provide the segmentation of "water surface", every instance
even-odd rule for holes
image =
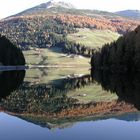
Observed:
[[[33,139],[38,140],[38,139],[45,140],[67,140],[65,139],[72,140],[85,140],[89,139],[110,140],[126,139],[130,140],[135,139],[135,140],[139,139],[140,135],[139,131],[140,127],[139,99],[140,85],[140,75],[113,75],[103,72],[90,72],[90,70],[56,69],[34,69],[26,71],[18,71],[0,72],[0,91],[1,95],[0,108],[1,106],[0,121],[1,139],[6,140],[14,139],[15,140],[23,139],[29,140]]]

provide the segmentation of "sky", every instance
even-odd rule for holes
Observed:
[[[140,10],[140,0],[54,0],[57,1],[63,1],[68,2],[74,5],[75,7],[83,9],[93,9],[106,11],[113,12],[117,11],[130,9],[135,10]],[[45,3],[50,0],[0,0],[0,18],[2,18],[15,14],[24,10],[32,7],[42,3]]]

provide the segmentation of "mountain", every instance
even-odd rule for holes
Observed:
[[[40,7],[45,6],[46,6],[47,10],[48,8],[57,7],[61,7],[71,9],[75,8],[76,7],[71,4],[72,3],[67,3],[63,1],[58,1],[52,0],[48,2],[40,5]]]
[[[140,11],[138,10],[126,10],[122,11],[119,11],[115,13],[121,16],[128,17],[129,18],[140,19]]]
[[[41,4],[26,10],[22,12],[17,14],[18,15],[32,14],[36,14],[41,12],[42,15],[44,12],[48,12],[49,11],[53,12],[53,9],[55,13],[56,12],[60,11],[58,12],[62,11],[63,13],[64,8],[67,12],[67,10],[69,11],[71,9],[76,9],[76,7],[70,3],[67,3],[63,1],[51,0],[45,3],[43,3]],[[56,11],[57,10],[59,11]]]
[[[73,4],[65,2],[62,0],[63,1],[55,0],[51,0],[47,2],[25,10],[12,16],[9,17],[11,17],[27,15],[39,15],[37,14],[45,15],[49,13],[59,14],[57,13],[66,14],[83,15],[93,17],[99,17],[97,18],[103,17],[108,18],[121,17],[116,14],[110,12],[104,11],[95,10],[81,9],[77,9]]]
[[[104,11],[92,10],[88,10],[76,9],[72,4],[56,1],[51,1],[36,6],[28,9],[22,12],[7,18],[0,20],[0,32],[13,42],[14,44],[18,46],[24,50],[27,50],[31,48],[43,48],[61,46],[65,52],[66,53],[71,53],[89,56],[93,53],[93,49],[98,47],[102,47],[102,45],[98,45],[94,42],[90,35],[91,33],[93,37],[93,31],[100,31],[95,33],[99,40],[100,44],[110,43],[110,34],[114,34],[115,33],[120,34],[124,34],[129,31],[134,30],[140,23],[140,21],[135,20],[135,21],[128,18],[121,17],[116,14]],[[80,40],[80,42],[76,42],[69,40],[68,35],[72,35],[73,39]],[[82,39],[84,43],[80,43]],[[104,34],[106,30],[106,35]],[[89,39],[89,43],[88,41],[87,37]],[[113,38],[111,41],[114,41]],[[83,47],[86,46],[86,50],[85,47]]]

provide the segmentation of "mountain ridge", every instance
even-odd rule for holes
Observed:
[[[46,8],[57,7],[62,7],[70,9],[77,8],[75,6],[70,3],[67,3],[63,1],[59,1],[51,0],[46,3],[44,4],[46,4]]]
[[[130,10],[125,10],[116,12],[114,12],[120,16],[128,17],[129,18],[140,19],[140,10],[132,10],[128,9]]]
[[[45,3],[42,3],[33,7],[26,9],[25,10],[13,15],[12,15],[8,17],[7,18],[15,16],[32,15],[37,14],[41,14],[39,13],[44,14],[53,13],[57,14],[55,13],[63,13],[67,14],[66,13],[70,14],[83,15],[95,17],[99,17],[99,15],[106,17],[113,18],[115,15],[115,17],[119,17],[120,16],[116,14],[111,12],[105,11],[96,10],[86,9],[80,9],[73,5],[73,4],[65,2],[62,0],[58,1],[60,0],[51,0]]]
[[[10,16],[10,17],[30,15],[44,15],[52,13],[55,14],[69,14],[78,15],[82,15],[95,18],[105,18],[109,19],[120,18],[118,19],[124,18],[128,19],[135,18],[136,20],[137,16],[139,21],[140,17],[140,11],[136,10],[127,10],[115,12],[102,11],[98,10],[84,9],[79,9],[75,7],[75,6],[70,3],[65,2],[62,0],[50,0],[50,1],[38,5],[25,10],[14,15]],[[125,15],[126,11],[128,14],[129,15]],[[9,18],[8,16],[7,18]]]
[[[88,10],[70,9],[59,7],[54,7],[46,8],[46,4],[42,4],[35,7],[26,10],[22,12],[2,20],[0,20],[0,32],[13,42],[16,45],[23,49],[27,49],[31,48],[29,46],[44,48],[51,44],[51,46],[55,44],[56,42],[49,40],[51,34],[51,39],[57,38],[56,39],[56,40],[62,42],[62,39],[64,42],[64,36],[78,32],[77,28],[78,29],[87,28],[91,30],[98,30],[102,32],[104,30],[109,30],[113,32],[116,32],[120,34],[124,34],[135,29],[140,23],[140,21],[136,21],[126,18],[121,17],[115,14],[107,12],[95,10]],[[54,33],[55,35],[57,37],[54,37]],[[81,38],[82,40],[82,36],[80,36]]]
[[[90,9],[82,9],[78,8],[72,4],[64,1],[65,0],[50,0],[45,3],[42,3],[33,7],[26,9],[25,10],[18,13],[10,16],[6,18],[8,18],[11,17],[29,15],[39,14],[58,13],[64,13],[80,15],[85,15],[91,17],[96,17],[100,18],[100,16],[107,18],[121,18],[138,19],[139,21],[140,17],[140,11],[138,10],[125,10],[114,12],[110,12],[102,10]]]
[[[42,12],[51,12],[49,11],[53,12],[54,9],[54,12],[57,8],[58,9],[57,12],[61,9],[63,11],[62,9],[68,10],[71,9],[76,9],[76,7],[70,3],[66,3],[66,2],[59,0],[61,1],[51,0],[45,3],[42,3],[40,4],[25,10],[18,13],[14,15],[12,15],[9,17],[18,16],[29,14],[35,14],[41,11]]]

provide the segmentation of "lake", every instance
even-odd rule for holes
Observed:
[[[0,110],[1,108],[0,117],[0,125],[1,139],[4,140],[26,140],[32,140],[30,139],[39,140],[76,140],[91,140],[95,139],[102,140],[123,140],[125,139],[130,140],[134,139],[139,140],[140,136],[139,130],[140,128],[140,111],[139,113],[140,105],[140,74],[128,74],[124,75],[118,74],[111,74],[105,71],[96,71],[82,68],[70,69],[66,68],[60,69],[43,69],[31,69],[24,71],[6,71],[0,72]]]

